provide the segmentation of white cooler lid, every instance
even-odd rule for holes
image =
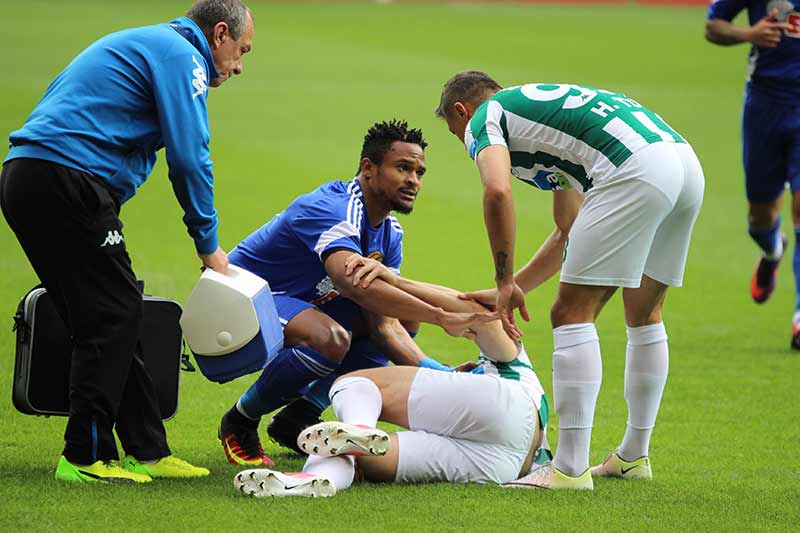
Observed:
[[[226,355],[244,346],[258,334],[260,327],[253,299],[259,292],[265,289],[269,290],[267,282],[261,278],[241,268],[231,264],[226,275],[207,268],[193,289],[185,305],[180,322],[185,337],[193,353],[207,356]]]

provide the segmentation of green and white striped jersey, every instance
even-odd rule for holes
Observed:
[[[543,190],[576,189],[583,193],[612,176],[615,170],[633,154],[652,143],[661,142],[686,143],[684,139],[658,115],[622,94],[575,85],[559,84],[528,84],[501,90],[479,106],[466,129],[464,141],[470,157],[476,159],[481,150],[491,145],[505,145],[511,155],[511,175]]]

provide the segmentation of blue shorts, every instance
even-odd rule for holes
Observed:
[[[348,331],[352,331],[354,321],[360,316],[360,307],[351,300],[340,296],[331,301],[319,306],[293,297],[277,294],[273,294],[273,298],[281,325],[285,329],[286,324],[293,318],[301,312],[307,309],[314,308],[328,315]]]
[[[783,192],[788,182],[793,193],[800,191],[800,107],[777,103],[771,98],[748,89],[745,98],[742,120],[742,146],[747,198],[752,203],[767,203],[776,200]]]

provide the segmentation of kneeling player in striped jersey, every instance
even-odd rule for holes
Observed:
[[[330,399],[339,422],[325,422],[303,430],[297,444],[310,454],[302,473],[286,473],[265,469],[244,470],[235,476],[234,485],[242,493],[253,496],[330,496],[350,486],[356,476],[356,466],[365,480],[400,482],[509,483],[527,473],[532,464],[548,462],[551,457],[545,436],[548,406],[541,383],[532,368],[524,348],[506,335],[498,321],[473,327],[474,339],[481,351],[477,362],[464,363],[456,373],[438,372],[423,368],[400,366],[357,371],[339,378],[331,388]],[[369,284],[377,277],[430,304],[451,311],[474,311],[481,307],[474,302],[460,300],[455,290],[404,279],[374,260],[352,255],[347,262],[348,273],[354,273],[354,283]],[[388,435],[375,427],[378,419],[410,429]]]

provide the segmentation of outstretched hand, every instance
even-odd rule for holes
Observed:
[[[530,316],[527,309],[525,301],[524,294],[519,286],[516,283],[512,282],[500,286],[497,290],[497,296],[495,306],[495,310],[499,315],[505,331],[514,341],[518,341],[522,336],[522,332],[515,321],[514,310],[518,308],[522,319],[526,321],[530,321]]]

